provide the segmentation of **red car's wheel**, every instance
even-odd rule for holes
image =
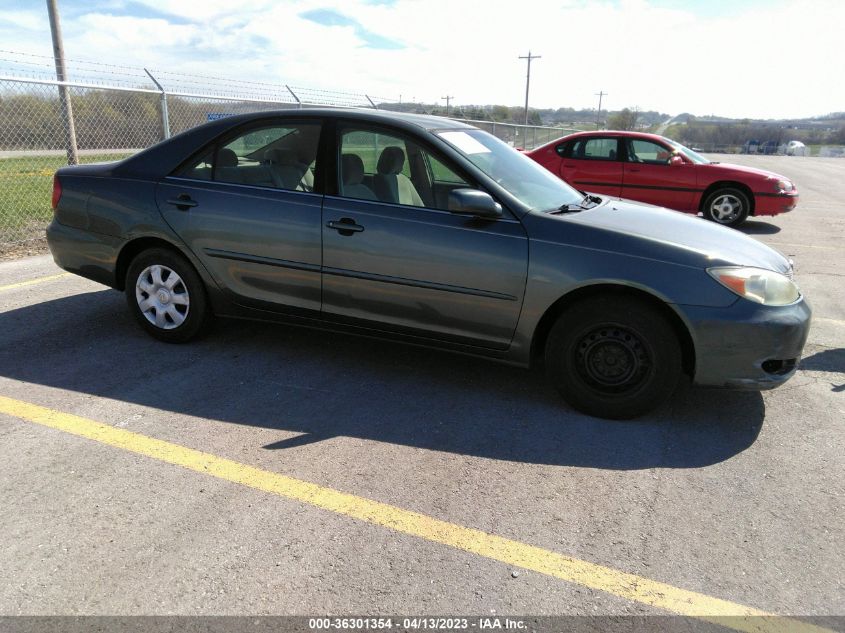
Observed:
[[[703,206],[704,218],[726,226],[735,227],[745,221],[750,212],[750,203],[746,193],[734,188],[724,188],[715,191],[708,195]]]

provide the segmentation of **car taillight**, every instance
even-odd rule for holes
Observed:
[[[57,175],[54,175],[53,181],[52,198],[52,209],[54,210],[57,208],[62,192],[61,184],[59,180]]]

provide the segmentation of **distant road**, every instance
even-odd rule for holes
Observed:
[[[656,130],[655,133],[659,135],[663,134],[669,125],[671,125],[674,120],[681,115],[676,115],[664,121]]]
[[[66,155],[65,149],[51,150],[44,150],[27,150],[5,151],[0,151],[0,159],[9,158],[37,157],[46,156],[62,156]],[[107,149],[88,149],[78,150],[78,154],[82,156],[111,154],[131,154],[141,151],[140,148],[119,148]]]

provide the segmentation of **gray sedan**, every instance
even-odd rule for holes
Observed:
[[[672,211],[580,193],[495,137],[468,125],[440,118],[354,110],[302,109],[231,117],[197,127],[118,163],[61,168],[54,179],[54,218],[46,233],[55,260],[60,267],[125,292],[130,310],[145,331],[166,342],[185,342],[206,330],[215,316],[270,320],[392,339],[496,359],[521,367],[540,361],[569,404],[589,414],[619,419],[641,415],[669,397],[684,374],[700,385],[764,389],[780,386],[793,375],[808,333],[811,311],[792,279],[792,264],[779,253],[735,231]]]

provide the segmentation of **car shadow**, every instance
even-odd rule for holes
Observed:
[[[121,294],[106,290],[72,296],[0,313],[0,375],[15,380],[147,406],[174,413],[283,431],[281,439],[263,448],[281,451],[333,437],[346,436],[500,460],[609,469],[694,468],[721,462],[749,448],[759,434],[765,415],[763,399],[758,392],[713,391],[683,387],[668,404],[642,419],[623,422],[602,420],[576,413],[564,403],[538,370],[525,370],[477,359],[428,349],[308,329],[241,321],[219,320],[213,334],[187,345],[169,345],[150,338],[133,322]]]
[[[834,349],[827,349],[802,359],[800,362],[799,369],[805,371],[812,371],[841,374],[842,384],[838,385],[831,383],[832,391],[837,392],[845,392],[845,348],[836,348]]]
[[[747,220],[736,228],[746,234],[751,235],[770,235],[779,233],[781,229],[779,226],[765,222],[751,220]]]

